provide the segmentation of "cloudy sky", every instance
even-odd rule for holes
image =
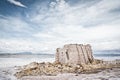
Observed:
[[[80,44],[86,44],[88,43],[92,45],[92,49],[95,51],[106,50],[120,50],[120,0],[0,0],[0,52],[11,52],[9,53],[16,52],[23,52],[44,53],[55,53],[55,49],[58,47],[62,47],[65,44],[77,43]]]

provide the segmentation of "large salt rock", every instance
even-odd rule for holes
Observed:
[[[56,62],[64,63],[75,64],[85,64],[92,63],[94,60],[91,47],[89,44],[85,45],[81,44],[67,44],[66,46],[65,44],[63,48],[57,48],[56,51]]]

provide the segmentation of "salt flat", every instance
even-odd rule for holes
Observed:
[[[64,74],[59,74],[56,76],[26,76],[20,79],[21,80],[120,80],[120,68],[114,68],[112,69],[107,69],[97,73],[93,74],[78,74],[80,75],[76,74],[72,74],[70,73]]]
[[[20,79],[17,79],[14,75],[14,74],[17,70],[17,68],[13,67],[15,68],[12,67],[10,68],[0,68],[0,80],[120,80],[120,68],[117,68],[107,69],[97,73],[85,74],[77,74],[69,73],[59,74],[56,76],[25,76]]]

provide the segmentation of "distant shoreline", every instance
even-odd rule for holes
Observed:
[[[39,53],[35,54],[37,53],[33,54],[35,53],[30,54],[26,53],[0,53],[0,55],[55,55],[53,54],[43,53]]]

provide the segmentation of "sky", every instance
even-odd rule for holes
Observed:
[[[120,50],[120,0],[0,0],[0,53],[15,53],[22,52],[43,53],[51,53],[51,54],[55,53],[56,48],[61,47],[66,44],[91,44],[93,51],[114,50]]]

